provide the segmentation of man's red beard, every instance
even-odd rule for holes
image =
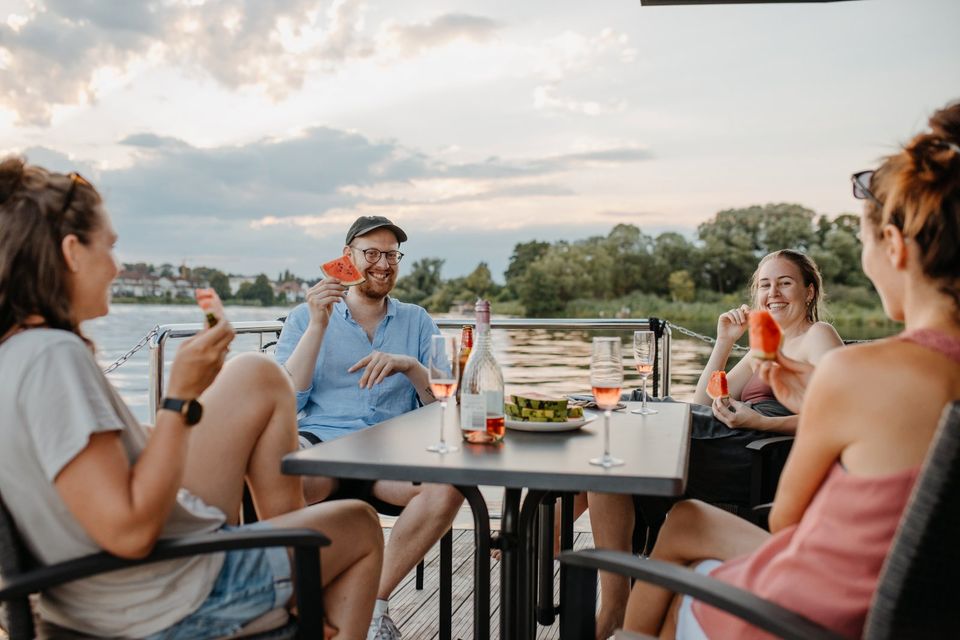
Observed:
[[[386,281],[377,280],[365,274],[367,279],[362,283],[356,286],[357,292],[368,298],[374,300],[379,300],[385,298],[392,290],[396,284],[397,276],[396,271],[393,271]]]

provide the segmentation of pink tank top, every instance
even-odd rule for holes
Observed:
[[[740,400],[742,402],[750,402],[754,403],[762,401],[776,400],[772,388],[764,382],[755,371],[742,390]]]
[[[882,566],[920,469],[916,467],[884,475],[864,477],[848,474],[838,461],[831,470],[799,523],[779,531],[753,553],[727,561],[710,573],[713,577],[745,589],[806,616],[847,637],[861,637],[866,616]],[[773,637],[735,617],[697,601],[693,605],[693,611],[708,637],[748,639]],[[928,329],[901,334],[901,338],[939,351],[960,363],[960,339]]]

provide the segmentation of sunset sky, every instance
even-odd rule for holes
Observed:
[[[387,215],[408,232],[407,261],[434,255],[446,259],[445,276],[461,275],[485,259],[499,278],[516,241],[581,237],[607,232],[618,221],[636,224],[649,234],[675,229],[692,236],[696,226],[721,209],[780,201],[798,202],[826,215],[856,210],[848,178],[921,128],[932,110],[960,96],[960,3],[956,0],[890,0],[790,5],[641,7],[638,0],[335,0],[176,0],[141,2],[82,0],[0,0],[0,153],[20,152],[33,162],[61,171],[77,170],[101,188],[120,236],[120,260],[212,266],[237,273],[290,271],[314,278],[318,264],[340,253],[346,228],[358,214]]]

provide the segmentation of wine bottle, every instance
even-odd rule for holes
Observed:
[[[476,346],[470,356],[463,374],[460,413],[461,432],[464,440],[471,443],[494,444],[501,442],[505,432],[503,393],[504,387],[502,371],[494,356],[490,328],[490,302],[485,300],[478,300],[476,306]]]
[[[460,344],[461,344],[460,350],[458,355],[459,365],[458,385],[456,391],[456,402],[460,403],[463,376],[467,362],[472,351],[473,343],[473,325],[463,325],[462,328]]]

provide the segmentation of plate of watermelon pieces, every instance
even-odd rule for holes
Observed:
[[[593,413],[585,413],[582,407],[568,404],[568,398],[533,392],[510,395],[510,400],[504,403],[506,427],[515,430],[533,432],[558,432],[575,430],[596,419],[597,415]]]
[[[355,265],[348,255],[343,256],[325,263],[321,265],[321,272],[325,278],[337,278],[343,286],[347,287],[357,285],[366,281],[360,270]]]

